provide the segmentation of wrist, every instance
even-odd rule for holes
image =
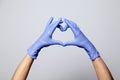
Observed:
[[[92,43],[88,43],[84,49],[85,49],[89,56],[91,60],[95,60],[96,58],[100,57],[100,54],[99,53]]]
[[[42,48],[42,45],[37,45],[39,44],[34,43],[31,47],[27,49],[27,52],[32,59],[36,59],[38,55],[38,54]]]

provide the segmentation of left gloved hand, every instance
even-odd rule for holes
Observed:
[[[65,26],[66,29],[59,28],[63,31],[67,30],[68,27],[69,28],[72,30],[72,31],[74,35],[74,39],[75,38],[73,41],[69,41],[65,43],[65,46],[71,45],[76,46],[82,48],[84,48],[87,52],[87,53],[92,61],[93,60],[94,60],[98,57],[100,57],[99,53],[95,47],[94,46],[82,32],[77,25],[77,24],[72,21],[68,20],[69,19],[64,19],[64,20],[67,25],[66,28]]]
[[[54,22],[53,23],[53,18],[51,17],[46,26],[46,28],[42,35],[36,40],[38,41],[35,41],[35,42],[27,51],[31,58],[36,59],[40,50],[44,47],[48,47],[47,46],[58,44],[56,45],[62,45],[63,47],[64,43],[60,42],[62,41],[54,40],[52,39],[52,35],[56,28],[59,27],[62,22],[62,19],[61,18]]]

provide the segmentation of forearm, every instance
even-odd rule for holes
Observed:
[[[104,62],[101,57],[96,58],[93,62],[92,60],[92,62],[94,66],[95,70],[99,80],[113,80],[113,78],[108,68]]]
[[[32,64],[34,60],[35,59],[33,59],[27,54],[23,59],[19,65],[18,66],[14,74],[13,75],[11,80],[26,80],[28,74]]]
[[[53,34],[56,28],[63,22],[61,18],[60,18],[56,21],[53,22],[53,18],[51,17],[46,26],[46,28],[42,35],[34,42],[36,43],[34,43],[27,49],[27,53],[28,53],[25,57],[21,62],[17,68],[12,78],[12,80],[25,80],[26,79],[32,64],[34,60],[35,59],[36,59],[38,55],[40,50],[44,47],[47,47],[51,45],[56,45],[54,44],[59,45],[60,45],[64,46],[63,42],[57,40],[53,40],[52,37]]]

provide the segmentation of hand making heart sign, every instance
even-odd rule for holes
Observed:
[[[95,60],[96,58],[100,56],[99,53],[94,46],[81,31],[77,25],[77,24],[72,21],[68,20],[69,19],[64,19],[64,21],[62,21],[62,18],[60,18],[56,21],[53,21],[53,17],[51,17],[46,26],[46,28],[42,35],[37,39],[37,40],[27,51],[31,58],[36,59],[40,50],[44,47],[46,47],[52,45],[59,45],[63,46],[63,47],[72,45],[75,46],[82,48],[84,48],[88,54],[91,60]],[[53,41],[52,36],[56,28],[59,28],[62,32],[67,30],[67,28],[70,28],[72,31],[74,35],[74,40],[70,41],[68,41],[64,43],[58,40],[54,40]],[[64,22],[66,25],[65,27],[64,27],[60,25]]]

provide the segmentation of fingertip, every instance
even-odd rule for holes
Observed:
[[[61,16],[59,19],[62,20]]]
[[[64,18],[64,20],[69,20],[66,18]]]
[[[56,22],[57,25],[63,23],[62,18],[59,18]]]
[[[54,18],[52,17],[51,16],[49,20],[52,21],[53,21]]]
[[[50,17],[48,22],[47,25],[51,23],[52,22],[54,18],[52,17]]]
[[[51,19],[53,19],[52,15],[50,18]]]
[[[61,45],[64,47],[66,47],[66,44],[64,43]]]
[[[60,18],[57,20],[61,22],[62,20],[62,18]]]
[[[70,27],[66,24],[64,28],[63,27],[64,31],[65,31]]]
[[[67,20],[65,17],[64,19],[65,23]]]
[[[64,21],[67,25],[70,25],[70,20],[69,20],[65,18]]]
[[[60,31],[64,32],[64,30],[62,26],[60,25],[58,25],[58,27],[60,30]]]

